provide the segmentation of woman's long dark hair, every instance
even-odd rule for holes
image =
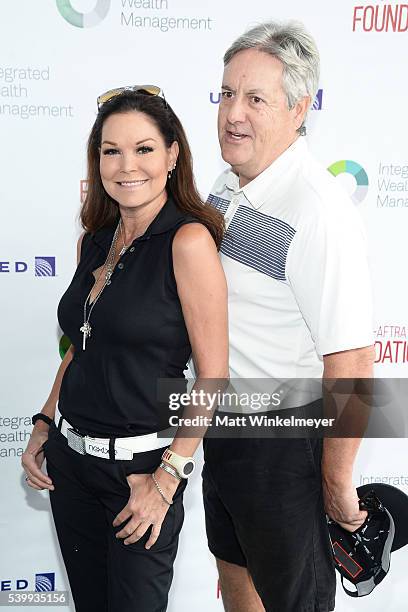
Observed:
[[[129,91],[125,91],[102,105],[91,131],[88,142],[87,152],[88,170],[88,192],[80,213],[80,220],[85,231],[94,232],[101,228],[114,225],[118,218],[118,205],[106,192],[101,181],[99,165],[102,128],[105,121],[112,114],[136,111],[144,113],[156,124],[168,148],[176,140],[179,147],[179,153],[176,167],[166,185],[167,193],[172,195],[178,208],[182,211],[192,215],[201,221],[209,230],[219,249],[225,228],[223,216],[210,205],[203,202],[197,190],[193,174],[191,151],[183,128],[178,118],[164,99],[158,96]]]

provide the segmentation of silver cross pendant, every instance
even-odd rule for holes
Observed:
[[[91,329],[92,329],[88,321],[85,321],[83,325],[80,329],[80,332],[84,333],[83,334],[83,350],[85,350],[86,346],[86,339],[91,336]]]

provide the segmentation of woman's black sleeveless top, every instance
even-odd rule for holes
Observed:
[[[59,302],[58,317],[60,326],[75,347],[74,357],[64,374],[59,397],[59,409],[63,416],[82,433],[98,436],[133,436],[162,430],[169,427],[167,403],[158,398],[158,379],[184,378],[183,371],[192,352],[174,277],[172,257],[172,242],[177,229],[183,224],[197,222],[194,218],[180,211],[170,197],[142,237],[136,239],[120,259],[113,272],[110,285],[106,287],[95,304],[90,317],[91,335],[86,342],[86,350],[82,348],[82,331],[84,302],[95,280],[92,272],[104,263],[110,247],[115,227],[102,229],[93,234],[86,234],[83,238],[80,261],[71,283]]]

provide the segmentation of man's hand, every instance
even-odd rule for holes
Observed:
[[[367,379],[373,378],[373,366],[375,355],[374,346],[348,350],[323,356],[324,366],[323,380],[328,381],[339,379],[349,379],[353,384],[352,390],[346,404],[343,408],[343,419],[348,435],[355,435],[348,438],[325,438],[323,447],[322,468],[322,480],[325,510],[329,517],[337,522],[340,526],[349,531],[354,531],[362,525],[368,513],[360,510],[358,496],[352,481],[353,464],[361,441],[360,436],[364,434],[370,411],[366,401],[367,387]],[[333,399],[325,388],[324,397],[324,405],[326,411],[330,405]],[[364,392],[361,397],[356,388],[358,379],[362,379],[362,387]]]
[[[115,537],[124,539],[124,544],[131,544],[137,542],[146,532],[152,526],[151,534],[145,546],[149,550],[157,540],[161,531],[161,527],[170,506],[163,499],[156,487],[150,474],[132,474],[126,477],[130,488],[130,496],[127,504],[115,518],[112,525],[116,527],[130,518],[124,527],[117,533]],[[162,470],[157,470],[155,474],[157,480],[167,499],[171,501],[179,482],[172,476],[168,475]],[[162,471],[163,475],[158,473]]]
[[[355,488],[352,482],[348,484],[330,484],[323,479],[323,490],[325,511],[329,517],[337,522],[342,527],[348,531],[352,532],[359,528],[364,522],[368,513],[359,509],[359,499]]]

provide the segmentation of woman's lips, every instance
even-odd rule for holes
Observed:
[[[131,181],[127,181],[117,182],[117,186],[118,185],[123,188],[128,189],[132,189],[137,188],[142,186],[146,183],[148,179],[144,179],[144,180]]]

